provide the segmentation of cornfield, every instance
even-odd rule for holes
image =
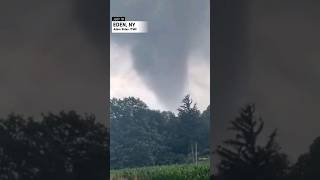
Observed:
[[[192,164],[179,165],[157,166],[138,168],[127,169],[117,170],[112,170],[111,173],[111,180],[208,180],[209,178],[209,166],[206,162],[205,164],[191,165]]]

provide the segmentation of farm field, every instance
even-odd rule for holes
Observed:
[[[147,167],[127,169],[115,170],[111,170],[111,176],[110,180],[208,180],[209,178],[209,164],[207,163],[197,164],[199,165],[189,164],[177,165],[157,166]]]

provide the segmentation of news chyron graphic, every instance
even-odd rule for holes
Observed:
[[[175,180],[179,179],[194,180],[209,179],[209,158],[210,154],[209,141],[210,103],[210,0],[203,0],[111,0],[110,34],[111,40],[110,51],[110,156],[111,178],[115,180],[122,179],[154,179]]]
[[[127,21],[126,22],[125,17],[112,17],[112,33],[147,33],[148,31],[148,25],[146,21]]]

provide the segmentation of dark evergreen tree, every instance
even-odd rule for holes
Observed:
[[[276,130],[272,132],[266,144],[262,146],[258,144],[258,138],[264,128],[264,124],[261,118],[256,117],[255,112],[255,105],[248,105],[242,109],[240,116],[231,121],[231,127],[228,129],[235,132],[235,138],[224,141],[224,146],[218,146],[217,153],[222,159],[218,167],[220,178],[226,180],[246,179],[247,180],[276,180],[284,178],[286,174],[288,166],[288,162],[286,156],[278,151],[281,150],[275,140],[276,134]]]

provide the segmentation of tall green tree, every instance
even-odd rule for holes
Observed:
[[[191,95],[187,95],[183,98],[182,103],[182,104],[178,109],[178,128],[179,135],[178,133],[178,138],[181,142],[180,153],[186,154],[191,153],[191,155],[194,162],[195,151],[197,151],[197,147],[199,143],[201,140],[200,134],[201,130],[201,113],[197,106],[197,104],[193,102],[190,96]]]

